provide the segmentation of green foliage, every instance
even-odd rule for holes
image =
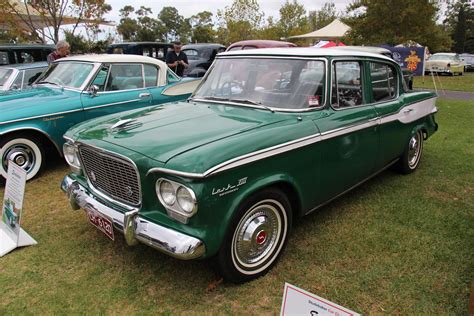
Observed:
[[[285,4],[281,7],[279,11],[280,15],[280,20],[278,21],[278,25],[281,32],[280,36],[284,38],[295,35],[306,33],[309,31],[308,22],[306,15],[306,11],[303,5],[297,2],[297,0],[293,0],[293,2],[289,2],[289,0],[286,0]]]
[[[474,10],[470,8],[469,0],[461,0],[449,4],[444,24],[447,30],[450,34],[453,41],[453,45],[452,50],[458,53],[474,53]]]
[[[214,31],[212,19],[213,15],[210,11],[204,11],[198,13],[194,15],[189,19],[189,23],[191,27],[191,42],[196,43],[206,43],[213,42],[217,33]]]
[[[21,39],[26,37],[37,41],[42,42],[46,39],[56,43],[59,39],[61,29],[66,19],[73,22],[73,27],[71,32],[74,34],[79,24],[87,19],[87,27],[91,29],[95,28],[98,29],[98,24],[103,20],[103,16],[113,8],[103,0],[84,0],[80,1],[56,0],[44,0],[40,1],[26,0],[21,1],[11,0],[2,0],[0,3],[0,24],[4,25],[9,31],[11,37],[15,37]],[[32,19],[33,15],[36,19]]]
[[[260,11],[260,7],[257,0],[235,0],[230,7],[226,6],[224,10],[218,10],[217,16],[219,20],[218,37],[219,41],[225,44],[229,44],[241,40],[254,39],[256,38],[260,29],[264,17],[264,13]]]
[[[355,0],[348,8],[348,13],[352,15],[345,19],[352,28],[349,35],[350,39],[357,45],[363,44],[368,45],[375,45],[384,44],[395,45],[412,40],[421,44],[429,47],[430,51],[434,52],[442,50],[449,50],[451,42],[447,34],[443,31],[442,27],[436,24],[438,9],[436,2],[428,1],[398,0],[379,1],[375,0]]]
[[[309,27],[313,31],[324,27],[326,26],[339,17],[336,10],[335,4],[332,2],[326,2],[320,10],[310,11],[308,15],[308,19]]]
[[[70,44],[71,52],[73,54],[96,53],[105,53],[108,45],[112,42],[112,38],[108,38],[104,40],[95,40],[87,39],[83,36],[79,34],[75,34],[70,31],[64,31],[66,41]]]

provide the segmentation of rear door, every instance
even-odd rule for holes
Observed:
[[[152,97],[150,92],[145,86],[144,68],[143,64],[137,63],[123,64],[113,64],[103,65],[90,86],[95,85],[98,90],[95,95],[87,91],[83,92],[81,98],[85,114],[85,118],[88,119],[104,115],[142,107],[152,104]]]

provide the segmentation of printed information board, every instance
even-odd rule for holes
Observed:
[[[280,315],[283,316],[297,315],[320,316],[346,316],[351,315],[356,316],[360,316],[359,314],[325,299],[301,289],[288,283],[285,283],[281,311]]]
[[[14,163],[11,160],[8,165],[8,170],[2,209],[2,213],[0,225],[0,257],[8,253],[18,247],[36,244],[36,241],[28,235],[25,231],[21,229],[21,219],[26,181],[27,173],[25,170]]]

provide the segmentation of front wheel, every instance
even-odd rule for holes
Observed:
[[[418,166],[421,159],[423,147],[423,134],[421,130],[420,130],[410,137],[410,138],[404,152],[400,158],[398,162],[397,168],[400,172],[404,174],[408,174],[414,172]]]
[[[263,275],[269,271],[280,255],[286,244],[292,220],[291,206],[287,198],[281,191],[274,189],[265,189],[252,196],[244,202],[238,210],[232,221],[222,246],[217,256],[217,264],[220,272],[226,280],[237,283],[245,282]]]
[[[36,137],[30,136],[17,135],[8,138],[0,142],[0,173],[6,180],[9,161],[12,161],[27,171],[27,180],[34,178],[41,170],[44,163],[44,152],[40,141]]]

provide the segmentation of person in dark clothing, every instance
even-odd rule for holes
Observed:
[[[47,60],[48,64],[50,64],[54,61],[60,58],[69,56],[70,50],[70,46],[68,42],[66,41],[62,40],[57,42],[56,46],[56,50],[51,53],[47,56]]]
[[[166,60],[167,65],[179,76],[183,76],[184,69],[188,67],[188,59],[186,54],[181,51],[181,44],[180,42],[176,42],[172,45],[174,46],[174,51],[171,51],[167,53]]]

